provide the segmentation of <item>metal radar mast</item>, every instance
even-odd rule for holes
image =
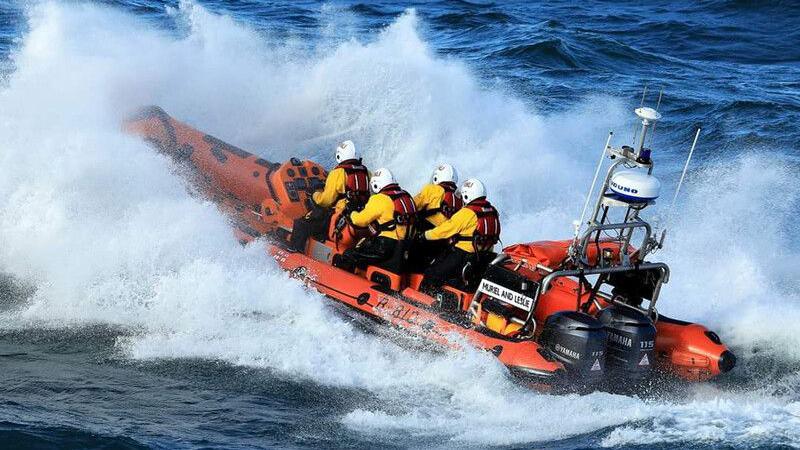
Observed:
[[[653,238],[651,225],[640,217],[640,212],[648,206],[654,204],[660,193],[661,182],[652,174],[654,165],[651,156],[651,149],[646,146],[648,133],[652,134],[655,124],[663,116],[651,107],[638,107],[634,112],[641,121],[641,130],[636,148],[626,145],[615,147],[610,144],[614,133],[610,133],[596,171],[580,220],[574,223],[575,230],[574,237],[569,253],[571,263],[580,268],[615,266],[632,267],[634,262],[627,250],[635,236],[642,235],[641,242],[637,238],[638,249],[635,253],[637,261],[643,261],[646,256],[654,250],[662,246],[665,233],[658,239]],[[619,259],[615,262],[607,250],[594,261],[590,261],[588,255],[588,247],[602,241],[616,241],[620,243]],[[591,200],[600,170],[606,157],[613,161],[598,193],[592,212],[587,221],[583,220]],[[624,210],[624,215],[614,214],[614,210]]]
[[[653,163],[647,141],[651,142],[656,123],[663,117],[656,109],[642,106],[634,110],[641,123],[641,129],[636,131],[633,139],[635,147],[624,145],[617,147],[611,145],[613,132],[609,133],[579,220],[573,222],[574,236],[565,261],[558,270],[551,272],[543,279],[540,294],[548,290],[553,280],[559,277],[575,277],[582,281],[587,281],[587,276],[598,276],[591,291],[596,293],[600,286],[616,274],[627,272],[641,275],[652,289],[648,295],[650,301],[647,308],[636,307],[649,314],[654,314],[661,286],[669,280],[669,267],[663,263],[645,261],[647,256],[664,245],[665,231],[656,239],[650,224],[639,216],[641,211],[653,204],[660,195],[661,183],[653,174]],[[584,221],[592,199],[601,169],[606,158],[612,161],[597,195],[592,211],[588,219]],[[675,198],[679,191],[700,133],[698,129],[676,191]]]

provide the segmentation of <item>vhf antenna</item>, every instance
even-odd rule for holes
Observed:
[[[585,203],[579,221],[573,222],[574,230],[574,239],[576,243],[581,227],[583,226],[584,218],[593,194],[600,171],[602,166],[613,135],[613,131],[610,131],[605,145],[601,153],[590,189],[587,195]]]
[[[637,141],[638,133],[639,128],[637,123],[634,123],[634,130],[632,142],[632,145],[635,145],[636,141]],[[640,108],[644,107],[644,102],[646,95],[648,87],[647,83],[646,85],[645,83],[643,90],[642,96],[640,102]]]
[[[674,195],[670,209],[671,213],[673,211],[682,185],[684,181],[688,168],[690,162],[697,143],[702,128],[698,127],[691,147],[678,184]]]
[[[657,122],[653,124],[653,125],[650,137],[650,145],[652,149],[652,146],[654,141],[654,137],[656,129]],[[661,88],[659,94],[657,104],[655,109],[657,113],[660,109],[660,105],[662,100],[663,92],[663,88]]]

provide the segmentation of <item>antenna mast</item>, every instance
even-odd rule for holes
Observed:
[[[642,96],[640,102],[640,107],[641,109],[644,105],[644,101],[646,97],[648,86],[646,83],[643,88]],[[632,144],[635,144],[636,141],[638,136],[638,128],[635,123],[634,125],[633,132]]]
[[[575,232],[576,238],[580,228],[583,224],[586,212],[592,196],[599,174],[604,159],[607,151],[610,145],[610,142],[613,136],[613,131],[609,132],[607,141],[604,147],[597,165],[593,180],[589,191],[587,195],[586,199],[579,222],[578,226],[576,228]]]
[[[674,207],[679,194],[680,190],[685,178],[688,168],[690,162],[698,140],[701,129],[698,127],[684,167],[678,184],[672,202],[670,209],[672,210]]]
[[[650,150],[644,147],[650,129],[662,116],[653,108],[642,106],[633,110],[641,121],[641,135],[639,140],[631,143],[637,147],[626,146],[614,147],[610,145],[613,133],[609,133],[608,138],[599,162],[579,221],[573,222],[575,235],[568,252],[572,261],[579,266],[588,267],[598,262],[591,262],[588,253],[590,242],[598,243],[602,234],[617,233],[616,241],[620,243],[621,248],[627,249],[636,230],[642,231],[644,235],[642,243],[639,247],[638,257],[644,258],[650,250],[657,247],[658,243],[653,240],[651,226],[639,217],[639,211],[654,203],[660,192],[660,182],[652,175],[653,163],[650,157]],[[585,221],[591,199],[599,180],[599,174],[605,156],[613,161],[609,168],[601,186],[597,191],[596,202],[588,220]],[[614,221],[609,215],[610,208],[625,208],[625,216],[621,222]],[[620,264],[625,266],[631,264],[630,255],[621,251],[619,255]],[[581,233],[583,225],[588,227]]]

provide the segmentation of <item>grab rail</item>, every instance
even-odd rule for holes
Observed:
[[[632,230],[624,240],[626,247],[630,242],[633,229],[641,228],[645,230],[645,235],[639,248],[643,248],[651,240],[652,230],[651,226],[646,222],[639,220],[621,223],[612,223],[591,225],[584,233],[579,242],[578,248],[580,252],[578,256],[581,263],[589,266],[588,255],[588,247],[589,241],[594,234],[607,230]],[[626,249],[621,248],[620,253]]]
[[[625,272],[633,270],[646,270],[656,269],[660,271],[661,275],[656,283],[651,301],[647,309],[647,313],[651,313],[654,308],[660,293],[661,286],[669,281],[670,269],[665,263],[642,263],[633,268],[630,266],[621,266],[600,268],[588,269],[580,269],[556,271],[545,276],[542,280],[534,302],[534,310],[540,297],[550,289],[552,283],[556,278],[606,274]]]

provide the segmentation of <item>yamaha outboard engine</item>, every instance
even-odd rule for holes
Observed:
[[[607,333],[607,350],[606,359],[608,371],[613,374],[631,380],[642,380],[648,376],[654,363],[654,347],[656,335],[656,329],[652,321],[644,314],[635,308],[615,305],[602,310],[598,316]]]
[[[546,320],[539,342],[545,348],[559,361],[564,365],[570,377],[588,384],[593,384],[602,380],[604,372],[607,335],[602,324],[595,318],[585,313],[573,311],[562,311],[549,316]]]

